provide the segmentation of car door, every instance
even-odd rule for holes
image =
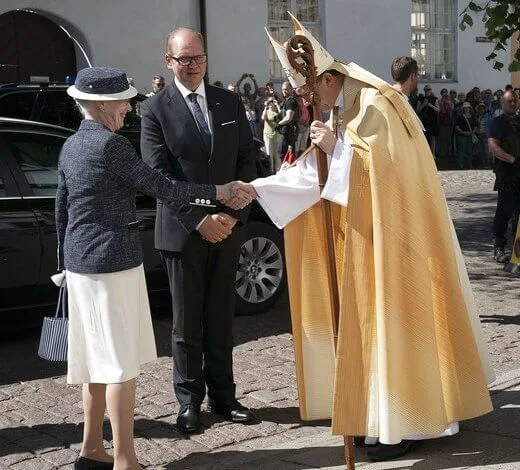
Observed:
[[[40,235],[42,249],[39,279],[39,295],[42,303],[51,303],[55,301],[56,291],[49,278],[56,273],[57,265],[56,253],[57,247],[57,240],[55,222],[55,197],[57,186],[57,167],[59,155],[62,146],[69,133],[47,129],[39,131],[10,132],[4,133],[4,138],[12,153],[17,165],[16,181],[22,190],[27,204],[33,211],[37,221]],[[150,290],[167,289],[167,283],[158,252],[154,248],[155,199],[139,194],[137,201],[137,214],[140,221],[140,233],[144,256],[144,265]]]
[[[51,131],[43,128],[42,130],[7,131],[2,133],[4,141],[8,147],[14,161],[16,165],[13,172],[14,179],[21,190],[25,207],[32,212],[35,219],[38,234],[39,258],[36,290],[39,302],[43,304],[52,303],[56,301],[56,289],[49,277],[57,271],[57,242],[55,222],[55,199],[57,184],[57,167],[60,150],[68,134]]]
[[[38,222],[33,212],[31,202],[23,197],[21,190],[15,181],[13,170],[16,171],[15,163],[11,152],[4,138],[3,132],[0,132],[0,311],[11,310],[27,305],[39,304],[40,300],[38,289],[42,250]]]

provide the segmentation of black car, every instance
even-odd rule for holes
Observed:
[[[27,326],[33,320],[40,319],[45,306],[55,305],[57,290],[48,278],[56,272],[56,234],[54,212],[58,156],[64,141],[75,130],[46,123],[0,117],[0,311],[10,313],[9,327]],[[236,301],[237,313],[244,314],[260,312],[272,305],[285,289],[285,269],[283,257],[283,235],[272,224],[259,205],[254,202],[246,229],[246,240],[242,247],[236,278]],[[139,193],[137,203],[148,288],[151,293],[167,290],[167,281],[158,253],[154,248],[153,235],[155,216],[155,200]],[[53,88],[49,85],[29,88],[0,87],[0,115],[6,110],[1,101],[15,94],[37,93],[31,101],[25,95],[17,100],[31,106],[30,117],[39,118],[52,116],[44,107],[40,109],[39,104],[48,102],[61,103],[52,115],[65,124],[69,123],[68,118],[76,113],[75,105],[65,92],[67,85]],[[139,152],[140,125],[138,114],[138,102],[145,98],[140,95],[132,102],[134,110],[120,132],[128,138]],[[257,141],[259,171],[263,172],[261,143]],[[24,309],[23,316],[12,313]]]
[[[77,129],[83,117],[72,98],[65,92],[70,85],[63,83],[44,83],[40,84],[32,83],[20,84],[12,83],[10,84],[0,84],[0,116],[46,123],[70,129]],[[139,102],[147,99],[145,95],[139,94],[131,100],[133,111],[126,116],[124,129],[120,132],[131,140],[137,151],[140,152],[139,145],[140,131]]]

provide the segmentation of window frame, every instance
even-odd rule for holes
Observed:
[[[318,20],[317,22],[300,21],[302,25],[309,30],[317,28],[319,32],[319,37],[318,39],[322,45],[327,46],[322,39],[324,35],[324,22],[322,19],[324,16],[325,0],[317,0]],[[267,6],[267,28],[271,34],[272,32],[271,28],[282,27],[288,27],[293,31],[293,23],[291,17],[287,20],[273,20],[269,19],[269,4],[270,0],[267,0],[266,4]],[[275,77],[271,75],[271,53],[275,54],[275,61],[278,61],[276,54],[271,44],[268,44],[268,71],[269,81],[275,84],[280,84],[287,80],[287,77],[282,73],[282,77]],[[291,12],[296,12],[296,4],[297,0],[287,0],[288,4],[288,10]],[[289,38],[283,38],[284,41]]]
[[[426,61],[427,67],[430,77],[428,78],[420,76],[419,83],[458,83],[458,25],[457,21],[458,9],[458,4],[457,0],[450,0],[452,3],[452,12],[451,16],[452,26],[448,28],[438,28],[433,26],[435,21],[436,12],[440,11],[440,6],[436,7],[439,0],[428,0],[429,5],[434,7],[429,9],[429,11],[424,13],[429,15],[429,27],[412,26],[412,19],[413,11],[411,11],[410,21],[411,33],[411,40],[410,55],[417,60],[417,55],[412,54],[414,43],[414,35],[424,34],[427,46],[426,51]],[[435,77],[436,70],[435,63],[436,48],[435,39],[444,35],[451,36],[453,42],[452,57],[453,70],[452,71],[453,77],[444,79]],[[418,59],[419,67],[421,67],[421,63]]]

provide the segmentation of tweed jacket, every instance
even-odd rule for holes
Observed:
[[[140,159],[130,142],[124,137],[114,133],[100,123],[90,120],[84,120],[75,134],[67,139],[61,151],[58,167],[58,184],[56,200],[56,219],[58,239],[58,269],[65,269],[79,273],[102,273],[115,272],[139,266],[143,261],[135,202],[137,190],[159,199],[170,206],[172,211],[182,214],[190,209],[191,205],[215,205],[216,186],[175,181],[152,169]]]

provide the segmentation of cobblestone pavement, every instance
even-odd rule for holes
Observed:
[[[255,453],[288,442],[299,442],[328,432],[328,422],[301,423],[298,415],[293,356],[287,298],[282,298],[270,312],[254,316],[236,318],[235,334],[234,366],[238,397],[242,403],[254,409],[260,422],[247,426],[228,423],[211,414],[203,412],[204,432],[187,438],[179,435],[174,426],[178,406],[174,397],[171,383],[170,322],[163,306],[157,308],[154,323],[160,359],[146,366],[138,381],[136,416],[136,446],[139,460],[150,469],[224,468],[219,465],[219,456],[239,455],[246,451]],[[82,417],[80,387],[66,386],[63,365],[48,363],[36,357],[38,331],[0,339],[0,469],[70,469],[81,445]],[[477,303],[497,372],[505,373],[520,366],[520,315],[520,278],[512,278],[492,260],[492,246],[489,234],[494,211],[495,195],[491,190],[493,177],[490,171],[470,171],[466,172],[443,172],[441,176],[451,213],[462,245]],[[105,431],[106,445],[110,446],[110,428],[107,422]],[[288,464],[268,468],[304,468],[300,465]],[[322,447],[316,452],[329,452]]]
[[[440,173],[450,210],[461,245],[473,290],[478,311],[488,340],[489,348],[497,375],[520,367],[520,277],[514,277],[502,270],[502,266],[493,260],[493,246],[491,238],[492,223],[496,205],[496,192],[491,191],[495,177],[491,171],[451,171]]]

